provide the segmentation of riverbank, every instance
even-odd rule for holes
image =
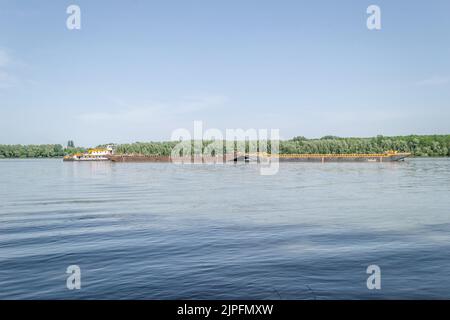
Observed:
[[[399,152],[410,153],[414,157],[450,157],[450,134],[446,135],[415,135],[386,137],[382,136],[366,138],[326,136],[319,139],[309,139],[302,137],[295,137],[289,140],[279,141],[279,154],[286,154],[373,154],[382,153],[388,150],[395,150]],[[0,145],[0,158],[56,158],[85,152],[88,148],[64,148],[60,145],[45,144],[47,145]],[[136,154],[148,156],[158,156],[165,157],[170,156],[173,149],[180,141],[165,141],[163,142],[139,142],[128,144],[118,144],[115,148],[116,154]],[[237,147],[234,141],[224,141],[224,153],[230,152]],[[258,150],[258,141],[249,141],[243,147],[247,149]],[[202,150],[210,145],[211,141],[202,141]],[[198,147],[192,140],[190,148],[195,151]],[[272,148],[269,140],[267,152]]]

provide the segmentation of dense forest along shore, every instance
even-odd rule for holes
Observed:
[[[414,157],[450,157],[450,135],[410,135],[408,136],[396,136],[390,137],[380,136],[369,138],[345,138],[330,136],[326,136],[319,139],[309,139],[302,137],[296,137],[292,139],[279,141],[279,154],[378,154],[383,153],[387,150],[395,150],[401,153],[410,153]],[[69,141],[68,146],[64,147],[59,144],[29,145],[10,145],[0,144],[0,158],[57,158],[87,152],[89,148],[75,147],[73,141]],[[179,142],[174,140],[164,142],[139,142],[127,144],[115,144],[115,154],[136,154],[148,156],[170,156],[173,149]],[[234,142],[226,141],[223,147],[233,151]],[[250,141],[253,150],[258,147],[256,141]],[[212,141],[203,141],[203,148],[209,145]],[[106,147],[101,145],[96,148]]]

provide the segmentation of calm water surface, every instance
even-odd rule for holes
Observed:
[[[409,159],[404,163],[281,164],[279,173],[274,176],[261,176],[255,165],[204,165],[84,163],[64,163],[60,160],[0,160],[0,299],[107,299],[273,299],[450,298],[450,159]],[[372,264],[380,265],[382,275],[382,289],[375,292],[366,288],[366,267]],[[82,290],[67,290],[65,269],[72,264],[81,266]]]

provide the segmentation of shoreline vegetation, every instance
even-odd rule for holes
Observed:
[[[369,138],[344,138],[332,136],[326,136],[319,139],[309,139],[299,136],[289,140],[281,140],[279,144],[279,154],[340,154],[363,153],[382,153],[389,150],[411,153],[413,157],[450,157],[450,135],[410,135],[408,136],[393,136],[389,137],[381,136]],[[76,147],[71,140],[67,148],[59,144],[29,145],[6,145],[0,144],[0,159],[13,158],[58,158],[73,154],[86,152],[88,148]],[[170,156],[173,149],[180,141],[166,141],[164,142],[139,142],[117,145],[115,152],[119,154],[133,154],[163,156]],[[245,142],[246,152],[252,145],[252,150],[258,149],[258,142],[254,141]],[[234,141],[226,141],[223,146],[230,150],[237,147]],[[198,145],[192,141],[183,142],[192,144],[191,152],[200,151]],[[212,141],[202,141],[202,151],[211,146]],[[271,148],[269,140],[268,145],[269,152]]]

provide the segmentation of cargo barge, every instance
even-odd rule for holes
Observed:
[[[411,153],[401,153],[394,151],[388,151],[388,152],[377,154],[281,154],[273,156],[265,156],[271,159],[275,159],[277,158],[279,162],[348,162],[385,162],[402,161],[411,155]],[[252,161],[252,157],[243,155],[245,161]],[[256,156],[256,162],[257,161],[261,161],[261,156]],[[255,157],[253,157],[253,162],[255,159]],[[247,156],[248,160],[245,159]]]
[[[127,155],[113,154],[105,156],[111,161],[116,162],[173,162],[196,163],[250,162],[265,162],[269,161],[290,162],[371,162],[386,162],[401,161],[410,156],[410,153],[401,153],[394,151],[377,154],[284,154],[272,155],[261,153],[246,154],[242,153],[226,154],[222,156],[194,157],[183,157],[171,158],[170,156],[144,155]]]
[[[235,161],[237,157],[236,154],[227,154],[220,156],[195,156],[177,157],[154,155],[126,154],[114,154],[112,155],[108,155],[109,160],[115,162],[165,162],[188,163],[216,163],[231,162]]]

